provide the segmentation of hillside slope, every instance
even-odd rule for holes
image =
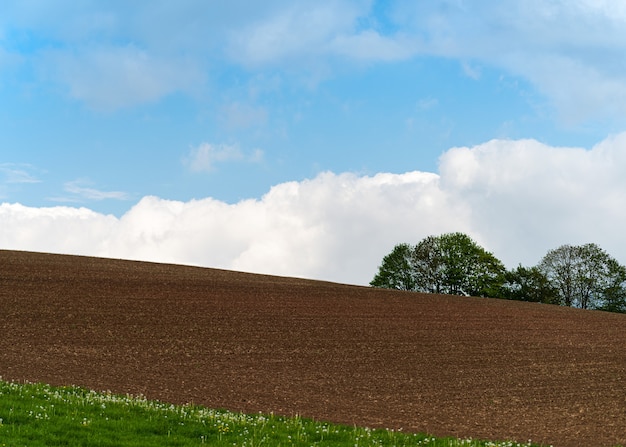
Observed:
[[[499,300],[407,293],[313,281],[180,266],[0,250],[0,376],[8,380],[43,381],[54,385],[76,384],[99,390],[136,394],[177,403],[189,402],[233,410],[293,414],[344,423],[427,432],[438,435],[542,442],[564,447],[626,444],[626,315],[621,315]]]

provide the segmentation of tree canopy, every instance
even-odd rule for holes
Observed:
[[[548,252],[540,262],[538,267],[557,291],[558,304],[586,309],[617,309],[624,308],[625,300],[626,269],[596,244],[586,244],[580,246],[564,245]]]
[[[545,303],[548,304],[559,304],[558,290],[548,279],[544,273],[537,266],[529,267],[524,267],[520,265],[516,268],[505,273],[505,280],[501,289],[500,297],[506,299]]]
[[[390,254],[384,257],[378,273],[371,282],[372,286],[424,292],[481,296],[496,296],[506,270],[500,261],[481,247],[468,236],[462,233],[451,233],[438,236],[429,236],[414,246],[404,243],[396,245]]]
[[[626,268],[595,244],[587,244],[578,246],[564,245],[549,251],[536,266],[528,267],[519,266],[508,272],[502,262],[465,234],[459,232],[426,237],[416,245],[405,243],[397,244],[390,253],[384,257],[378,272],[370,284],[379,287],[410,291],[503,298],[617,312],[626,312]]]
[[[397,244],[393,249],[392,252],[384,257],[378,272],[370,284],[376,287],[410,291],[415,289],[414,277],[411,265],[412,249],[410,245],[405,243]]]

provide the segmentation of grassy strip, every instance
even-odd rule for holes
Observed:
[[[249,415],[208,409],[192,405],[176,406],[138,397],[99,393],[77,387],[54,387],[44,384],[19,384],[0,380],[0,447],[75,446],[197,446],[201,445],[222,446],[343,446],[348,447],[382,446],[483,447],[530,447],[534,444],[434,438],[426,435],[329,424],[298,417],[288,418],[271,415]]]

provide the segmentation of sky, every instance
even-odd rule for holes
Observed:
[[[626,4],[608,0],[440,1],[388,0],[268,1],[144,0],[132,1],[6,0],[0,15],[0,249],[15,249],[177,263],[365,285],[373,278],[383,257],[399,242],[416,243],[428,236],[457,231],[465,232],[509,267],[536,265],[547,252],[563,244],[596,243],[622,263],[626,263],[626,34]]]

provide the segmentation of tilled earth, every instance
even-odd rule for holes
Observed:
[[[55,385],[72,384],[119,393],[143,394],[147,397],[177,403],[192,403],[244,412],[271,412],[343,423],[426,432],[435,435],[538,442],[558,446],[611,446],[626,443],[626,315],[499,300],[407,293],[315,281],[257,275],[201,268],[0,250],[0,375],[6,380],[42,381]]]

